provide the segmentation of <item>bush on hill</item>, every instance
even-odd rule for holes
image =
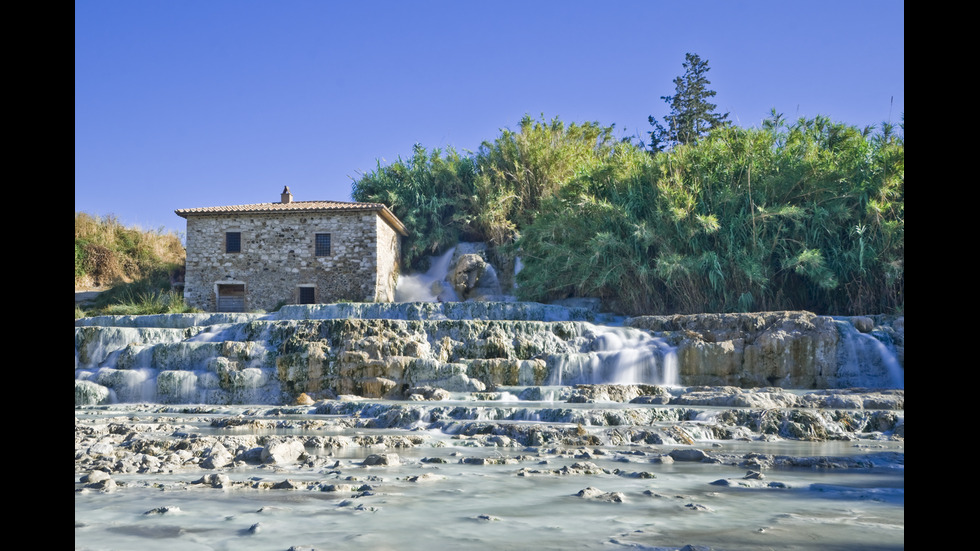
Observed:
[[[76,317],[99,314],[145,314],[187,311],[180,291],[173,289],[173,282],[182,279],[185,251],[178,234],[162,230],[150,231],[125,227],[112,215],[102,217],[75,212],[75,289],[103,289],[89,312],[76,307]]]

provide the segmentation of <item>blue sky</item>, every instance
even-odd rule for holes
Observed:
[[[659,97],[671,94],[687,51],[708,59],[715,103],[738,125],[754,128],[774,108],[790,119],[820,115],[860,127],[888,121],[898,124],[904,112],[904,2],[869,0],[802,2],[772,1],[470,1],[149,0],[145,1],[79,0],[75,2],[75,211],[116,216],[123,224],[184,232],[184,220],[174,215],[174,209],[277,201],[284,185],[290,186],[296,200],[349,200],[353,180],[383,164],[411,156],[413,144],[475,152],[482,141],[495,139],[502,128],[516,128],[522,116],[614,125],[618,136],[646,135],[648,114],[662,117],[668,109]]]

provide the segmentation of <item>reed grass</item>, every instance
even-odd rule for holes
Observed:
[[[818,117],[788,123],[776,113],[755,130],[731,126],[716,129],[696,142],[653,155],[632,143],[612,140],[612,127],[523,118],[518,131],[505,130],[471,157],[417,148],[413,159],[383,167],[354,183],[354,199],[388,203],[410,228],[404,260],[410,269],[425,269],[425,260],[462,240],[488,241],[493,260],[505,277],[519,256],[525,267],[517,278],[519,296],[524,300],[546,301],[576,296],[600,297],[613,309],[627,314],[800,309],[836,314],[892,313],[904,310],[904,139],[891,128],[877,133]]]
[[[572,295],[614,297],[619,309],[627,313],[722,312],[767,309],[807,309],[815,312],[846,314],[892,312],[904,310],[904,142],[900,137],[863,136],[856,128],[818,118],[800,120],[789,126],[774,123],[761,129],[724,128],[714,131],[696,144],[678,147],[639,163],[633,158],[623,167],[605,167],[577,176],[589,181],[570,185],[545,204],[520,241],[525,267],[518,279],[522,298],[545,301]],[[563,254],[560,271],[548,256],[553,249]],[[621,164],[630,154],[609,157],[608,164]]]

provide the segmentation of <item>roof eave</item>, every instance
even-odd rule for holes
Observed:
[[[221,216],[263,214],[283,214],[316,213],[358,212],[375,211],[397,232],[403,236],[408,236],[407,228],[387,206],[378,203],[355,207],[332,209],[325,209],[321,207],[279,209],[275,208],[269,208],[249,210],[242,210],[216,211],[204,209],[178,209],[173,212],[186,220],[189,216]]]

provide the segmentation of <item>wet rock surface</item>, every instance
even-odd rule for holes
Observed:
[[[339,304],[283,307],[277,314],[113,316],[77,320],[75,331],[75,405],[149,401],[168,403],[293,403],[347,395],[400,399],[416,393],[428,401],[432,396],[410,390],[429,387],[452,392],[494,391],[499,386],[569,385],[600,382],[791,388],[904,387],[904,318],[869,317],[835,318],[803,312],[632,317],[621,327],[594,324],[597,315],[589,309],[529,303],[462,302],[458,303]],[[580,394],[578,400],[621,400],[615,396]],[[643,392],[634,397],[653,404],[663,397]]]
[[[114,474],[144,474],[213,471],[250,467],[305,465],[323,467],[336,452],[354,450],[394,450],[439,448],[448,441],[469,447],[510,450],[513,456],[454,458],[455,462],[474,464],[506,464],[510,458],[520,463],[539,456],[568,454],[583,461],[557,469],[524,469],[521,474],[610,472],[586,460],[617,453],[628,463],[638,456],[651,463],[712,462],[762,469],[784,466],[818,466],[852,468],[875,462],[870,458],[794,457],[755,453],[740,456],[712,450],[712,442],[770,442],[774,440],[855,442],[865,440],[904,443],[904,391],[858,391],[792,393],[778,389],[751,390],[711,387],[694,387],[668,390],[652,386],[624,387],[612,394],[608,385],[580,385],[567,402],[494,402],[455,399],[447,404],[360,400],[325,400],[310,406],[258,407],[247,410],[218,406],[181,407],[145,404],[77,408],[75,420],[75,462],[79,485],[103,484]],[[358,463],[362,466],[396,466],[404,463],[397,453],[374,451]],[[581,403],[578,399],[583,393],[605,396],[614,395],[631,402]],[[670,398],[662,404],[633,404],[629,398],[641,392]],[[131,416],[102,417],[106,412],[130,412]],[[426,457],[418,462],[445,462],[444,458]],[[881,462],[896,461],[894,455],[882,455]]]
[[[736,314],[702,314],[634,317],[627,320],[626,325],[647,330],[662,336],[678,347],[681,380],[688,385],[728,385],[744,387],[775,386],[786,388],[829,388],[868,385],[890,386],[893,378],[888,369],[900,366],[904,372],[904,316],[865,316],[843,317],[819,316],[803,310]],[[859,348],[872,342],[887,343],[895,357],[895,366],[890,366],[863,353]],[[863,374],[851,369],[847,363],[866,363]]]
[[[141,507],[140,516],[178,519],[182,525],[194,526],[193,503],[167,501],[190,490],[206,502],[243,499],[279,503],[275,496],[308,496],[317,507],[363,515],[381,515],[410,510],[416,499],[436,508],[446,493],[475,494],[517,491],[513,481],[527,481],[522,492],[542,492],[550,503],[570,507],[571,500],[596,507],[652,507],[680,514],[719,515],[729,507],[718,501],[718,492],[813,492],[833,495],[844,490],[815,478],[822,473],[902,473],[904,466],[904,391],[850,390],[810,392],[722,387],[664,388],[653,385],[582,385],[559,392],[548,388],[508,389],[497,396],[564,395],[568,401],[488,400],[484,392],[435,401],[347,399],[321,400],[310,405],[246,406],[127,404],[75,408],[75,489],[79,496],[143,496],[146,490],[163,491],[161,504]],[[297,548],[307,540],[288,541],[267,504],[263,522],[244,521],[238,533],[251,538],[266,534]],[[516,519],[508,508],[477,501],[482,511],[460,514],[460,521],[512,526]],[[779,447],[801,444],[832,445],[839,453],[780,453]],[[688,470],[707,469],[693,494],[667,490],[677,483],[689,487]],[[608,538],[652,547],[657,540],[641,530]],[[514,542],[501,535],[499,540],[480,540],[480,548],[512,548]],[[664,403],[636,403],[643,396],[660,396]],[[577,549],[579,543],[557,538],[564,548]],[[350,548],[371,549],[371,543]]]
[[[120,317],[76,321],[75,443],[76,549],[247,546],[272,549],[430,549],[443,547],[493,549],[707,548],[808,549],[818,540],[825,549],[904,547],[904,389],[881,384],[896,366],[863,354],[880,344],[904,358],[904,320],[872,316],[844,320],[799,312],[633,318],[623,327],[597,326],[595,310],[512,303],[473,302],[448,304],[348,304],[287,307],[273,317],[248,314]],[[659,381],[673,356],[681,385]]]

